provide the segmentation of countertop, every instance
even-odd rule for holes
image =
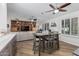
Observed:
[[[2,49],[6,47],[6,46],[12,39],[16,34],[17,33],[8,33],[2,36],[0,36],[0,51],[1,53]]]

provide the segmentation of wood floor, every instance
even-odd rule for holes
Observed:
[[[74,56],[73,53],[73,51],[77,49],[78,47],[72,45],[64,42],[60,42],[60,49],[56,51],[53,51],[52,54],[48,54],[47,52],[41,53],[41,56]],[[38,52],[34,55],[33,52],[32,48],[33,48],[32,44],[33,45],[32,39],[31,41],[27,41],[17,42],[17,51],[16,56],[34,56],[38,56]]]

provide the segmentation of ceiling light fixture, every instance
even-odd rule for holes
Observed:
[[[58,13],[60,11],[57,9],[53,11],[55,12],[53,13]]]

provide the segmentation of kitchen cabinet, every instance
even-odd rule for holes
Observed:
[[[17,41],[29,40],[34,38],[33,33],[35,32],[31,31],[26,31],[28,32],[17,32]]]

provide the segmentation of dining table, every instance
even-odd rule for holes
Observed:
[[[44,53],[45,45],[44,47],[45,39],[44,38],[50,34],[48,33],[34,33],[37,38],[38,36],[39,40],[39,51],[38,49],[39,53],[39,57],[41,54],[40,55],[41,52],[41,38],[43,41],[43,51]],[[54,39],[57,41],[57,50],[59,50],[59,34],[58,33],[54,33],[58,36]]]

